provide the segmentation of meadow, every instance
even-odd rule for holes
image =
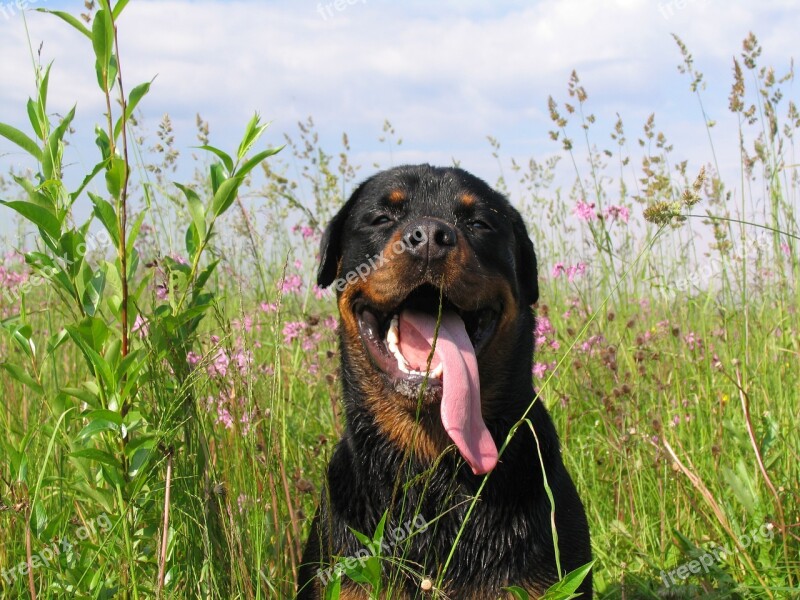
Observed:
[[[0,262],[0,598],[291,598],[304,539],[321,493],[325,465],[342,430],[335,296],[315,285],[317,251],[325,223],[372,168],[352,164],[346,134],[339,149],[322,148],[310,117],[290,139],[274,140],[259,117],[243,117],[240,147],[224,150],[211,146],[212,125],[197,117],[198,158],[176,150],[169,117],[153,125],[145,116],[150,84],[123,80],[124,48],[118,48],[114,28],[124,26],[125,1],[105,1],[85,17],[53,13],[95,52],[98,93],[108,101],[95,132],[71,131],[73,112],[57,116],[47,109],[50,67],[34,59],[32,96],[16,117],[30,121],[26,131],[0,122],[0,136],[31,156],[35,168],[0,175],[0,215],[19,218],[18,235],[3,241]],[[759,40],[751,34],[736,53],[729,100],[741,141],[738,179],[724,180],[715,159],[714,125],[703,112],[703,78],[689,50],[676,38],[676,61],[686,75],[686,108],[701,111],[707,127],[696,136],[708,148],[706,164],[689,164],[658,127],[656,115],[630,131],[621,119],[603,136],[577,73],[549,100],[554,156],[524,161],[503,157],[501,142],[490,138],[489,159],[499,166],[495,185],[524,214],[540,261],[536,360],[531,374],[561,436],[565,461],[585,502],[592,533],[597,598],[800,598],[800,230],[797,223],[800,189],[795,141],[800,115],[790,94],[794,76],[761,64]],[[97,163],[76,179],[69,141],[80,135],[96,141]],[[177,164],[194,160],[192,181],[174,183]],[[399,140],[388,120],[382,133],[389,155]],[[75,207],[90,207],[91,219],[76,223]],[[435,581],[426,596],[443,598]]]

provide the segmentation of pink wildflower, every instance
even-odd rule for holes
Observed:
[[[133,326],[131,331],[138,334],[140,338],[146,337],[149,333],[149,325],[146,319],[142,317],[139,313],[136,318]]]
[[[306,327],[306,323],[299,321],[297,322],[286,322],[282,331],[284,338],[284,343],[289,344],[294,340],[299,337]]]
[[[281,281],[280,289],[283,294],[294,293],[299,293],[303,285],[302,279],[299,275],[295,274],[293,275],[288,275],[285,279]]]
[[[630,214],[629,208],[621,205],[617,206],[612,205],[606,208],[604,212],[606,217],[616,221],[621,221],[626,224],[628,223]]]
[[[338,320],[333,315],[326,317],[323,323],[329,330],[333,331],[337,331],[338,327]]]
[[[588,222],[596,219],[597,215],[595,211],[595,204],[593,203],[589,204],[584,201],[579,201],[573,209],[573,214],[580,219]]]

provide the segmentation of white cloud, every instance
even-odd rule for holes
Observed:
[[[674,68],[681,59],[669,32],[675,31],[686,41],[710,84],[708,109],[723,119],[730,76],[730,56],[739,52],[741,40],[751,28],[761,35],[768,55],[786,63],[794,48],[796,11],[791,0],[759,2],[708,0],[551,0],[540,2],[485,3],[360,0],[323,20],[318,11],[319,1],[274,2],[168,1],[133,0],[121,20],[122,67],[128,87],[159,75],[142,107],[152,126],[165,111],[172,115],[181,145],[195,144],[192,125],[196,111],[211,121],[213,141],[230,147],[254,110],[275,121],[271,140],[283,131],[295,133],[294,122],[312,114],[326,142],[337,148],[340,132],[349,131],[356,156],[379,157],[385,150],[376,142],[384,117],[389,118],[405,141],[402,156],[416,159],[464,156],[472,163],[485,155],[487,170],[493,167],[484,136],[494,134],[505,146],[531,154],[557,151],[557,146],[545,141],[550,124],[545,106],[548,94],[566,100],[566,81],[573,68],[578,71],[590,95],[590,110],[602,117],[601,129],[611,130],[615,113],[621,110],[632,131],[629,109],[636,120],[656,111],[662,128],[678,132],[688,154],[702,160],[707,148],[693,142],[705,133],[687,82]],[[44,39],[43,60],[56,59],[51,84],[52,107],[62,112],[78,101],[78,127],[87,127],[99,119],[104,103],[96,87],[89,42],[55,17],[32,13],[28,19],[34,45]],[[24,127],[24,101],[33,89],[29,54],[21,18],[0,21],[0,82],[1,119]],[[82,132],[90,141],[91,127]]]

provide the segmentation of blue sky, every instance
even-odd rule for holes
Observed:
[[[426,162],[448,164],[454,159],[492,182],[500,172],[485,136],[500,139],[504,158],[542,159],[559,151],[548,137],[547,96],[566,101],[566,82],[575,68],[590,96],[589,109],[597,115],[596,141],[605,148],[618,112],[623,117],[632,141],[651,112],[675,146],[676,158],[689,158],[692,173],[711,158],[702,119],[687,78],[676,71],[681,57],[670,33],[677,33],[689,47],[709,86],[703,93],[708,113],[717,121],[714,140],[724,171],[738,164],[734,117],[727,111],[732,62],[749,30],[756,32],[764,48],[764,61],[784,71],[797,47],[800,14],[793,0],[734,1],[712,0],[569,0],[485,2],[466,1],[302,0],[290,2],[131,0],[119,25],[123,69],[128,88],[158,75],[141,111],[151,132],[165,112],[172,117],[177,145],[185,156],[195,144],[195,114],[211,123],[211,142],[223,148],[235,147],[243,126],[255,110],[273,122],[265,143],[282,143],[284,132],[296,137],[296,122],[312,115],[328,152],[338,152],[341,134],[347,131],[361,178],[371,173],[373,163]],[[28,12],[26,21],[34,49],[43,41],[42,61],[55,60],[50,84],[51,110],[63,113],[78,102],[71,158],[86,167],[95,164],[92,130],[104,107],[96,85],[90,44],[53,16]],[[11,0],[0,0],[0,120],[29,131],[23,103],[34,90],[25,24]],[[0,139],[0,172],[28,164],[16,147]],[[378,139],[384,119],[390,119],[404,144],[391,153]],[[28,4],[78,12],[84,3],[41,0]]]

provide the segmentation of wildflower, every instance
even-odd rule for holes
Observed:
[[[149,333],[149,325],[146,319],[141,316],[143,315],[138,314],[134,322],[133,327],[131,331],[138,334],[140,338],[146,337]]]
[[[335,332],[338,328],[338,321],[333,315],[326,317],[323,323],[330,330]]]
[[[693,351],[698,350],[702,350],[703,346],[703,342],[701,338],[696,335],[695,333],[690,331],[690,332],[683,336],[683,340],[686,345],[689,349]]]
[[[577,276],[585,274],[587,267],[586,263],[580,262],[566,267],[565,267],[563,263],[556,263],[552,270],[552,276],[555,278],[559,278],[563,273],[571,284]]]
[[[306,322],[296,321],[298,322],[286,322],[282,331],[284,338],[284,343],[289,344],[294,340],[300,336],[303,331],[306,327]]]
[[[242,350],[240,348],[232,358],[233,362],[235,363],[239,370],[241,374],[246,374],[249,370],[250,365],[253,363],[253,357],[251,352]]]
[[[605,342],[604,336],[600,335],[593,335],[581,344],[581,349],[583,352],[592,354],[596,351],[595,347]]]
[[[212,361],[207,368],[207,372],[210,377],[226,377],[230,360],[225,351],[220,348],[217,351]]]
[[[595,203],[588,204],[587,202],[580,200],[573,209],[573,214],[582,220],[589,222],[596,219],[597,215],[595,211]]]
[[[581,275],[585,274],[587,266],[585,263],[576,263],[578,264],[568,267],[566,272],[567,278],[570,283],[574,281],[575,277]]]
[[[628,223],[630,214],[629,208],[621,205],[617,206],[613,205],[606,208],[604,212],[606,218],[610,218],[616,221],[621,221],[626,224]]]
[[[299,293],[303,285],[302,279],[299,275],[296,274],[285,277],[280,284],[280,289],[282,294],[295,293]]]
[[[158,300],[163,301],[167,300],[169,295],[167,285],[163,283],[156,284],[156,296]]]
[[[322,288],[315,284],[312,289],[315,296],[318,300],[322,299],[326,296],[330,294],[330,288]]]
[[[262,302],[260,305],[260,309],[264,312],[268,313],[277,311],[278,307],[277,303],[270,303]]]
[[[248,333],[252,330],[253,324],[253,320],[251,316],[245,315],[242,320],[236,319],[232,321],[232,325],[234,328],[243,330]]]
[[[545,363],[536,362],[533,367],[532,372],[535,377],[539,379],[543,379],[548,369],[548,365]]]
[[[780,244],[781,251],[782,251],[785,256],[789,257],[791,256],[791,252],[790,247],[786,242]]]
[[[302,349],[307,352],[313,350],[317,345],[322,337],[322,333],[316,332],[309,336],[306,336],[302,343]]]
[[[301,234],[304,239],[306,239],[314,237],[315,233],[315,231],[312,227],[308,226],[305,226],[301,228]]]
[[[233,418],[227,408],[226,408],[220,404],[218,407],[217,419],[216,423],[224,425],[227,430],[233,427]]]
[[[259,371],[263,374],[267,376],[274,376],[275,372],[274,367],[271,365],[267,364],[263,364],[259,367]]]
[[[186,360],[189,365],[196,365],[201,359],[200,355],[199,355],[192,351],[189,351],[186,356]]]

